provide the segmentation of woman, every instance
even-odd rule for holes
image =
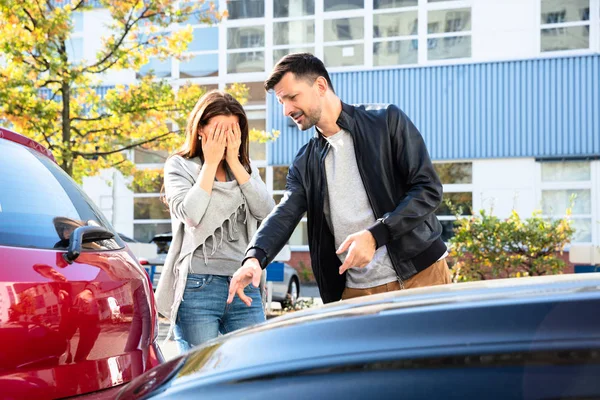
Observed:
[[[241,104],[227,93],[212,90],[199,100],[188,119],[185,144],[181,150],[170,157],[165,163],[164,176],[165,197],[171,213],[173,238],[156,292],[158,311],[172,321],[169,336],[175,328],[175,337],[182,351],[223,334],[261,322],[265,319],[259,288],[249,285],[244,298],[227,305],[230,278],[241,264],[247,245],[257,229],[258,223],[268,215],[275,205],[256,168],[251,166],[249,158],[249,131],[247,118]]]

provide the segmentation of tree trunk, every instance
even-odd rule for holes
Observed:
[[[69,82],[65,80],[62,84],[61,90],[62,94],[62,136],[63,146],[62,169],[71,177],[73,173],[73,161],[70,126],[71,125],[70,116],[70,89]]]

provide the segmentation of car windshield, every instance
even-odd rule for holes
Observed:
[[[6,140],[0,140],[0,245],[49,249],[67,249],[70,235],[78,226],[91,225],[101,226],[114,233],[115,232],[93,203],[64,171],[48,158],[29,148]],[[104,240],[94,245],[88,244],[82,247],[97,250],[120,248],[125,246],[119,237],[112,240]]]

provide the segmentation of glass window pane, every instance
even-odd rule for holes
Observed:
[[[314,47],[293,47],[295,48],[279,49],[273,50],[273,60],[275,65],[282,58],[286,55],[293,53],[301,52],[304,53],[309,53],[314,54]]]
[[[142,242],[149,243],[153,237],[157,234],[166,233],[170,233],[172,229],[170,223],[155,223],[141,224],[137,223],[139,224],[134,224],[134,239]]]
[[[575,231],[571,242],[592,242],[592,219],[572,219],[572,227]]]
[[[435,33],[444,33],[470,31],[471,29],[471,8],[466,8],[462,9],[440,10],[428,11],[428,33],[432,34]]]
[[[52,249],[66,249],[71,232],[79,226],[90,225],[99,225],[115,233],[110,225],[94,204],[74,181],[55,163],[48,158],[31,149],[6,140],[0,140],[0,223],[0,245]],[[102,250],[121,247],[120,238],[117,242],[110,240],[95,243],[101,244]]]
[[[570,205],[571,196],[575,196],[572,212],[573,215],[581,214],[586,215],[591,214],[591,191],[588,189],[575,190],[566,189],[562,190],[542,190],[542,211],[544,215],[565,215],[567,209]]]
[[[83,31],[84,26],[83,19],[83,13],[79,12],[74,12],[71,14],[71,18],[73,26],[73,31],[75,32],[79,32]]]
[[[273,197],[275,204],[278,205],[282,199],[284,195],[282,194],[274,194]]]
[[[542,0],[541,5],[541,24],[547,24],[569,22],[582,21],[589,20],[590,0]]]
[[[315,40],[315,24],[314,20],[300,20],[298,21],[283,22],[275,23],[273,27],[274,37],[274,45],[279,45],[313,43]]]
[[[338,11],[354,9],[359,9],[364,8],[364,0],[324,0],[324,12],[334,11]]]
[[[136,78],[140,78],[152,72],[156,78],[171,77],[171,60],[170,58],[163,60],[156,58],[150,58],[149,62],[140,68],[136,75]]]
[[[256,52],[232,53],[228,54],[228,73],[258,72],[263,72],[265,69],[264,51],[254,51]]]
[[[350,40],[359,40],[364,38],[364,18],[360,17],[355,17],[353,18],[345,18],[326,20],[324,22],[324,38],[326,42]]]
[[[428,60],[435,60],[471,57],[471,36],[459,36],[456,37],[432,38],[427,40],[428,50]]]
[[[589,25],[584,26],[563,27],[544,29],[541,30],[541,51],[555,51],[581,49],[585,49],[589,48]]]
[[[265,161],[266,159],[266,143],[262,143],[251,141],[249,145],[249,151],[251,160],[256,161]]]
[[[311,15],[314,15],[314,0],[277,0],[273,2],[274,10],[274,18],[295,17]]]
[[[434,163],[433,166],[440,179],[443,184],[468,184],[472,183],[472,163]]]
[[[163,203],[160,197],[135,197],[134,200],[134,219],[169,219],[170,215],[167,204]]]
[[[227,0],[227,9],[229,14],[228,19],[233,20],[233,19],[254,18],[260,18],[264,17],[265,13],[264,9],[265,1],[263,0]]]
[[[591,162],[582,161],[580,162],[546,162],[541,164],[542,172],[542,182],[563,182],[586,181],[591,180]]]
[[[189,44],[188,49],[190,51],[203,51],[218,50],[218,28],[214,27],[208,28],[197,28],[193,30],[193,38],[191,43]]]
[[[286,166],[276,166],[278,167],[273,167],[273,190],[285,190],[287,173],[288,173],[288,167]]]
[[[180,78],[188,78],[212,76],[218,76],[218,54],[206,54],[193,56],[186,61],[180,61]]]
[[[83,38],[69,38],[66,43],[66,47],[68,59],[72,62],[78,62],[83,59],[84,45]]]
[[[249,90],[248,95],[248,101],[245,105],[266,105],[266,93],[264,87],[264,82],[240,82],[247,86]],[[252,123],[252,121],[249,122]]]
[[[472,192],[460,192],[456,193],[450,192],[443,194],[443,199],[435,214],[442,216],[454,216],[453,208],[455,208],[457,212],[460,207],[461,211],[461,215],[472,215]],[[448,200],[451,204],[449,207],[446,203]]]
[[[142,147],[137,147],[134,151],[134,162],[139,164],[150,163],[158,163],[163,164],[166,160],[169,154],[167,150],[152,150],[146,149]]]
[[[383,14],[377,14],[373,16],[373,34],[375,38],[390,37],[417,35],[418,33],[418,14],[415,10],[414,12],[406,12]]]
[[[289,240],[289,245],[298,246],[308,246],[308,235],[307,222],[301,221],[297,226]]]
[[[264,167],[260,167],[258,168],[262,181],[266,183],[266,168]]]
[[[418,0],[374,0],[373,7],[374,5],[374,9],[397,8],[414,6],[418,6]]]
[[[364,65],[364,44],[358,44],[356,45],[347,45],[329,46],[325,47],[325,63],[327,67],[336,67],[347,66]]]
[[[378,42],[374,43],[374,57],[373,61],[375,66],[382,66],[406,64],[416,64],[418,61],[418,42],[416,38],[415,40]]]
[[[203,20],[207,15],[206,12],[210,10],[211,7],[215,7],[215,9],[218,9],[218,1],[207,1],[198,6],[196,2],[184,2],[180,3],[180,9],[184,10],[185,8],[190,7],[194,11],[190,13],[184,23],[195,24],[204,23]],[[213,24],[220,22],[212,14],[210,18]]]
[[[227,32],[228,38],[228,49],[255,48],[260,47],[264,47],[264,26],[260,26],[238,27],[228,28]]]

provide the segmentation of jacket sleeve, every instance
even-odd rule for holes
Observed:
[[[250,212],[257,220],[262,221],[273,209],[275,205],[273,198],[269,193],[265,184],[262,180],[258,171],[258,168],[252,166],[252,172],[251,177],[247,182],[240,186],[240,188],[246,200]]]
[[[248,258],[257,258],[263,269],[270,263],[288,241],[294,230],[302,218],[307,209],[307,203],[305,191],[296,169],[293,164],[289,169],[286,181],[286,189],[283,197],[281,201],[263,222],[249,244],[244,260]]]
[[[401,237],[415,228],[437,209],[442,200],[443,188],[438,176],[434,169],[423,139],[420,133],[411,121],[398,107],[391,105],[387,112],[387,121],[393,156],[394,154],[397,173],[403,178],[406,194],[393,211],[387,213],[369,228],[375,239],[378,248]]]
[[[177,156],[172,156],[166,161],[164,171],[164,177],[165,195],[171,215],[188,226],[195,227],[199,224],[206,211],[210,200],[210,196],[205,190],[201,188],[198,180],[188,174],[180,164],[182,160]]]

